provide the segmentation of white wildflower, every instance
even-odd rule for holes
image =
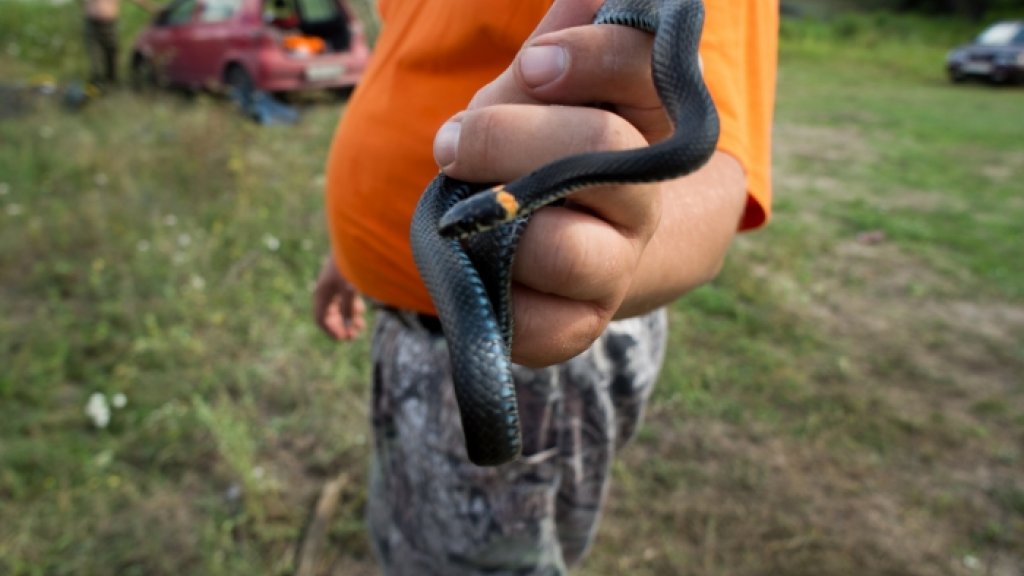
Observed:
[[[274,236],[270,234],[266,234],[263,238],[263,243],[269,250],[273,251],[277,251],[280,246],[280,240]]]
[[[10,191],[10,185],[6,182],[0,182],[0,196],[4,196],[8,194]]]
[[[22,205],[14,203],[7,205],[6,210],[7,216],[17,216],[23,213]]]
[[[121,393],[115,393],[111,398],[110,402],[113,407],[117,409],[123,409],[127,404],[127,398],[125,394]]]
[[[976,571],[982,568],[982,564],[979,558],[971,554],[966,554],[962,560],[964,565],[968,570]]]
[[[178,245],[183,248],[189,246],[191,242],[191,238],[189,234],[183,233],[178,236],[177,241]]]
[[[172,227],[177,224],[177,220],[176,216],[172,214],[168,214],[163,218],[163,222],[165,226]]]
[[[150,248],[150,242],[147,240],[139,240],[136,244],[137,251],[142,252],[148,252]]]
[[[197,291],[202,291],[205,287],[205,280],[201,276],[197,275],[192,275],[190,279],[190,284],[193,289]]]
[[[106,396],[102,393],[96,392],[90,396],[85,409],[86,414],[97,428],[103,429],[108,426],[110,419],[110,408],[107,402]]]

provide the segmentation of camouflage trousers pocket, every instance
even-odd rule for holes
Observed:
[[[442,336],[407,322],[400,313],[384,310],[378,314],[374,333],[372,413],[375,453],[368,508],[369,522],[374,544],[385,574],[395,576],[500,574],[531,575],[559,575],[582,556],[592,538],[606,490],[612,455],[636,429],[663,358],[666,320],[663,312],[612,324],[591,349],[562,365],[538,370],[514,367],[523,433],[524,456],[520,460],[494,468],[478,468],[466,460],[458,411],[451,384],[447,348]]]

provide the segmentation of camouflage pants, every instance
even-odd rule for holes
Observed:
[[[99,85],[117,84],[118,79],[118,55],[119,45],[117,20],[100,20],[86,17],[84,34],[85,38],[85,46],[90,62],[90,82]]]
[[[476,575],[559,576],[583,556],[595,530],[607,488],[611,460],[616,450],[634,435],[661,365],[665,349],[666,315],[663,309],[643,317],[615,322],[589,350],[564,364],[540,370],[514,368],[523,432],[523,459],[495,468],[477,468],[466,459],[460,421],[452,389],[446,342],[438,333],[427,328],[412,314],[383,310],[377,316],[373,345],[372,421],[376,452],[371,478],[368,512],[370,529],[378,558],[388,576],[463,576]]]

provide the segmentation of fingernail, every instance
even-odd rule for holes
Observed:
[[[440,167],[445,167],[452,163],[456,160],[459,139],[461,127],[461,122],[455,121],[448,121],[438,131],[435,137],[433,147],[433,151],[436,161]]]
[[[525,49],[520,56],[520,70],[523,79],[529,87],[536,88],[551,82],[559,77],[565,71],[567,56],[565,51],[561,46],[553,45],[545,45],[543,46],[532,46]]]

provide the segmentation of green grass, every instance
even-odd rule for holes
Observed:
[[[966,32],[958,23],[871,14],[785,22],[778,107],[775,216],[769,228],[740,238],[720,278],[672,307],[671,351],[644,428],[616,464],[611,501],[593,552],[579,573],[601,575],[998,574],[1019,572],[1024,563],[1024,347],[1024,267],[1019,265],[1024,215],[1024,126],[1020,88],[948,85],[940,68],[946,45]],[[341,347],[322,339],[310,320],[309,290],[327,244],[322,211],[322,165],[341,103],[306,106],[299,125],[261,129],[217,98],[114,93],[70,114],[52,97],[34,96],[20,113],[0,119],[0,574],[290,574],[309,512],[324,481],[344,473],[350,478],[330,528],[329,574],[373,574],[373,561],[362,523],[367,463],[367,341]],[[76,7],[4,2],[0,15],[0,72],[8,82],[48,75],[65,82],[82,76]],[[128,398],[101,430],[84,413],[89,397],[94,393]],[[139,22],[133,15],[122,30],[127,40]]]
[[[326,150],[337,109],[316,109],[294,130],[262,130],[247,123],[222,102],[168,98],[141,101],[129,94],[117,94],[72,117],[51,109],[0,125],[0,138],[21,144],[3,155],[5,225],[0,233],[4,315],[0,323],[2,423],[0,490],[4,518],[17,514],[10,506],[33,502],[41,520],[32,536],[49,539],[55,548],[21,547],[9,532],[0,534],[0,555],[16,573],[38,564],[44,573],[61,573],[68,556],[78,558],[69,573],[98,573],[111,558],[104,554],[79,554],[81,546],[106,547],[84,536],[117,529],[110,510],[92,510],[93,506],[128,510],[168,496],[178,500],[181,483],[197,485],[187,504],[202,509],[191,553],[154,560],[190,571],[209,564],[223,543],[225,523],[237,523],[273,541],[298,535],[309,489],[365,441],[361,427],[351,425],[361,419],[365,344],[340,350],[324,342],[309,321],[308,287],[324,249],[320,184],[323,156],[305,150]],[[287,444],[303,438],[304,486],[290,486],[266,463],[263,481],[253,473],[273,450],[288,454]],[[92,392],[127,394],[128,406],[113,413],[109,429],[93,430],[82,411]],[[286,522],[268,517],[267,502],[285,494],[299,498]],[[243,489],[245,506],[232,516],[223,511],[219,496],[235,484]],[[222,559],[222,573],[234,573],[261,556],[255,548],[248,557]],[[63,499],[76,517],[49,524],[66,516],[56,508]],[[131,572],[115,562],[116,573]],[[145,563],[140,573],[159,568]]]

